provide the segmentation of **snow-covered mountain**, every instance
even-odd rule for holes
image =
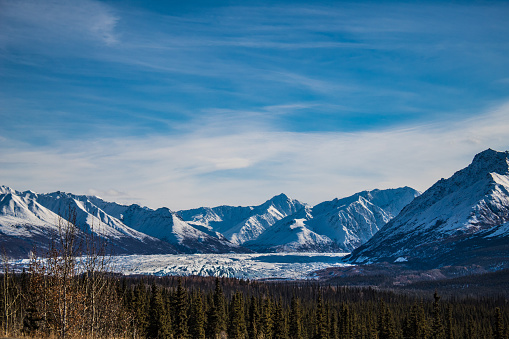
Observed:
[[[35,247],[43,251],[49,246],[50,240],[56,236],[59,223],[65,222],[71,212],[75,215],[75,224],[79,227],[78,236],[83,240],[87,234],[94,234],[100,239],[106,241],[108,248],[117,254],[143,254],[186,253],[208,253],[243,252],[249,251],[231,242],[219,235],[197,229],[182,220],[178,215],[166,208],[154,210],[136,205],[126,206],[104,201],[99,198],[60,192],[45,194],[37,194],[31,191],[19,192],[4,186],[0,186],[0,245],[12,256],[26,255]]]
[[[285,194],[281,194],[272,198],[259,206],[252,206],[246,207],[220,206],[211,208],[205,207],[195,209],[178,211],[178,214],[186,221],[196,227],[200,227],[211,232],[216,232],[221,234],[233,243],[240,245],[250,240],[255,239],[279,220],[287,216],[291,215],[305,207],[306,205],[296,200],[288,198]]]
[[[254,240],[244,243],[244,246],[257,251],[296,251],[349,252],[371,238],[381,227],[398,214],[400,210],[418,196],[420,192],[408,187],[394,189],[366,191],[358,193],[346,198],[324,202],[312,207],[307,206],[295,213],[279,221]]]
[[[13,256],[25,256],[35,248],[41,253],[47,250],[51,241],[58,235],[58,225],[64,226],[71,210],[74,214],[75,212],[78,238],[82,243],[88,234],[94,234],[97,240],[102,239],[106,242],[109,249],[115,253],[123,254],[132,253],[146,254],[151,253],[177,253],[173,246],[128,227],[118,220],[108,215],[92,204],[86,198],[58,192],[49,194],[39,195],[31,191],[19,192],[5,186],[0,186],[0,245],[7,254]]]
[[[220,235],[219,235],[196,228],[186,222],[177,214],[171,211],[167,208],[161,208],[154,210],[143,208],[137,205],[132,205],[122,214],[122,221],[126,224],[139,231],[170,243],[174,245],[178,250],[187,253],[211,253],[246,252],[246,249],[232,243]]]
[[[402,210],[400,214],[387,224],[372,238],[367,243],[353,251],[348,260],[355,263],[382,262],[406,262],[424,267],[446,265],[469,264],[507,265],[509,261],[509,152],[499,152],[489,149],[476,155],[469,166],[457,172],[448,179],[441,179]]]
[[[48,235],[55,235],[57,231],[56,221],[58,220],[58,216],[41,205],[36,201],[30,198],[32,192],[18,192],[6,186],[0,186],[0,248],[2,252],[10,256],[20,256],[25,255],[31,251],[34,245],[38,247],[43,246],[42,250],[47,250],[48,247],[47,240]]]

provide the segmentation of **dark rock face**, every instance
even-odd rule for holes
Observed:
[[[442,179],[404,208],[398,216],[392,220],[364,245],[353,251],[348,260],[353,263],[390,262],[410,262],[427,267],[469,263],[477,261],[490,262],[494,265],[507,265],[509,255],[509,152],[498,152],[490,149],[476,155],[469,166],[457,172],[448,179]]]

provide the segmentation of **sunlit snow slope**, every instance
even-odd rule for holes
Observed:
[[[211,231],[220,233],[232,242],[240,245],[250,240],[255,239],[279,220],[296,212],[306,206],[297,200],[291,199],[284,194],[280,194],[267,201],[261,205],[245,207],[221,206],[211,208],[205,207],[188,210],[183,210],[178,212],[183,219],[192,224],[206,228]]]
[[[3,250],[10,256],[25,256],[33,250],[41,254],[48,249],[51,242],[58,234],[58,226],[65,226],[71,211],[75,215],[77,230],[78,243],[84,243],[87,236],[93,234],[96,242],[104,243],[111,252],[120,254],[131,253],[177,253],[171,245],[130,228],[117,219],[110,216],[94,205],[84,196],[76,196],[60,192],[39,195],[31,191],[19,192],[5,186],[0,186],[0,242]]]
[[[255,240],[244,243],[246,247],[259,251],[305,251],[334,252],[338,251],[349,252],[368,240],[384,225],[419,194],[416,190],[408,187],[394,189],[366,191],[358,193],[346,198],[324,202],[313,207],[307,207],[279,221]]]
[[[469,166],[457,172],[450,179],[442,179],[403,209],[401,213],[384,227],[364,245],[354,251],[349,258],[349,262],[360,263],[390,261],[413,263],[422,267],[429,266],[476,263],[476,264],[505,265],[509,262],[509,152],[498,152],[490,149],[476,155]]]

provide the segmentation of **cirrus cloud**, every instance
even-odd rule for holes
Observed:
[[[405,185],[424,190],[442,177],[447,177],[468,164],[476,153],[490,147],[501,150],[509,149],[509,104],[504,104],[477,117],[462,121],[438,123],[382,131],[350,133],[299,133],[263,130],[235,132],[235,126],[229,126],[230,133],[206,134],[207,126],[203,126],[191,133],[179,136],[116,139],[100,138],[93,140],[68,142],[55,149],[28,149],[16,144],[1,149],[3,155],[0,161],[0,177],[7,181],[3,183],[18,189],[31,189],[42,192],[57,188],[75,193],[101,192],[103,198],[125,203],[135,202],[153,207],[164,205],[173,209],[191,208],[203,205],[238,204],[248,205],[260,203],[271,196],[282,192],[308,203],[315,204],[321,201],[348,195],[366,189],[399,187]]]

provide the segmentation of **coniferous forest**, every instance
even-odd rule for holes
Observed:
[[[334,338],[508,338],[508,323],[509,305],[504,298],[472,298],[450,297],[443,300],[437,293],[420,299],[414,296],[371,288],[362,288],[322,285],[311,282],[278,283],[201,277],[173,277],[98,275],[93,279],[83,276],[75,277],[67,281],[49,279],[41,284],[40,278],[25,272],[21,274],[3,274],[2,279],[2,291],[1,325],[4,333],[12,336],[77,338]]]
[[[4,257],[0,293],[0,317],[1,333],[8,336],[42,338],[229,338],[308,338],[312,339],[353,338],[441,338],[493,338],[500,339],[509,337],[509,305],[505,293],[498,296],[463,296],[459,293],[442,297],[439,290],[432,293],[412,293],[396,290],[322,284],[316,281],[282,282],[269,282],[207,277],[191,277],[123,276],[113,272],[110,259],[92,236],[83,241],[76,236],[75,218],[71,217],[59,224],[59,233],[44,256],[31,255],[29,268],[18,274],[9,266],[9,260]]]

